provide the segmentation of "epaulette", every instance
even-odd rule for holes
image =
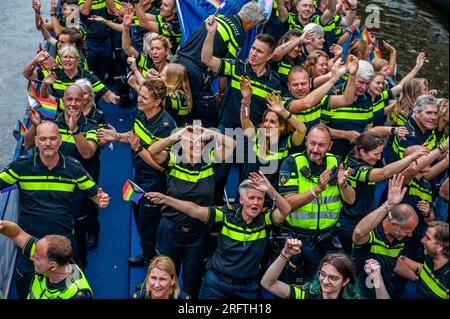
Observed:
[[[18,157],[17,160],[21,161],[23,160],[27,160],[31,158],[31,155],[22,155]]]
[[[78,165],[79,164],[80,164],[79,160],[78,160],[74,158],[69,156],[65,156],[66,160],[70,162],[72,162]]]

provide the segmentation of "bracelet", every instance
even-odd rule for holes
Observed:
[[[275,193],[277,194],[274,196],[275,197],[271,199],[275,202],[280,195],[278,194],[280,193]]]
[[[141,153],[139,152],[143,151],[144,147],[141,145],[139,145],[139,146],[135,152],[137,153],[135,154]]]
[[[53,13],[50,13],[51,18],[52,17],[56,17],[56,15],[53,11]]]
[[[391,207],[388,206],[390,205],[386,203],[388,202],[386,202],[381,205],[389,212],[391,211]]]
[[[289,262],[290,260],[290,258],[289,258],[284,255],[283,255],[282,251],[279,256],[281,256],[279,257],[285,261],[285,262]]]
[[[310,191],[312,195],[316,198],[318,198],[318,195],[315,193],[314,188],[311,188]]]
[[[119,142],[121,138],[121,134],[116,132],[116,136],[114,141],[117,142]]]
[[[289,114],[286,118],[283,119],[287,121],[292,117],[292,113],[290,111]]]
[[[330,78],[330,80],[334,86],[336,83],[336,81],[334,79]]]
[[[349,29],[345,30],[345,32],[349,34],[351,37],[353,34],[353,32]]]

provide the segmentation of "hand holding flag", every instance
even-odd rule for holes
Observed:
[[[24,136],[24,135],[27,130],[24,124],[19,120],[17,120],[15,127],[13,131],[13,135],[16,140],[17,141]]]
[[[136,205],[145,193],[141,188],[130,180],[128,179],[124,185],[123,188],[122,192],[123,198],[125,201],[132,201],[136,203]]]

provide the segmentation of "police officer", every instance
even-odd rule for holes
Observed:
[[[167,195],[178,199],[190,201],[198,205],[209,206],[214,205],[214,196],[216,164],[221,162],[232,156],[236,143],[232,138],[198,126],[189,126],[168,137],[152,144],[149,148],[149,152],[156,162],[164,167],[167,175]],[[176,210],[166,205],[162,207],[162,218],[158,228],[157,244],[156,248],[159,254],[171,257],[177,267],[178,274],[182,266],[182,274],[183,290],[194,298],[198,296],[202,274],[203,260],[207,257],[208,229],[203,223]],[[145,152],[143,151],[141,156],[145,160]],[[171,152],[165,151],[172,148]]]
[[[210,84],[214,77],[211,71],[202,61],[201,57],[201,53],[204,42],[208,32],[206,27],[206,23],[203,23],[180,48],[177,53],[177,63],[184,65],[188,73],[189,82],[194,103],[192,115],[194,119],[200,119],[205,127],[217,127],[219,122],[216,102]],[[264,13],[261,6],[256,1],[249,1],[240,10],[237,14],[232,16],[216,15],[215,19],[218,24],[217,31],[213,35],[214,46],[212,55],[219,58],[231,58],[236,59],[239,55],[241,49],[244,45],[246,32],[254,28],[258,23],[264,19]],[[216,98],[220,101],[225,92],[225,88],[221,87]]]
[[[260,296],[260,289],[258,277],[259,268],[268,240],[268,226],[281,224],[289,213],[290,207],[287,201],[278,194],[263,174],[251,173],[250,179],[244,180],[239,186],[240,199],[238,205],[220,207],[214,206],[206,207],[198,205],[188,201],[182,201],[160,193],[147,193],[145,196],[157,204],[164,204],[203,222],[209,226],[220,222],[222,226],[218,236],[218,246],[210,260],[209,268],[203,280],[199,298],[204,299],[229,298],[236,299],[240,298],[255,299]],[[273,199],[277,208],[267,210],[263,207],[265,192]]]
[[[21,249],[22,255],[30,258],[34,264],[35,273],[27,299],[92,299],[93,293],[85,276],[81,269],[75,263],[70,263],[72,256],[72,249],[70,240],[63,236],[59,235],[47,235],[39,240],[39,239],[30,235],[23,230],[16,224],[12,222],[0,220],[0,233],[12,239]]]
[[[343,165],[339,163],[340,159],[334,155],[328,153],[332,145],[331,136],[328,128],[321,123],[311,128],[306,140],[306,151],[289,156],[282,164],[280,170],[279,186],[280,192],[290,204],[293,212],[286,219],[285,226],[298,238],[303,242],[304,279],[311,279],[317,269],[319,261],[333,248],[332,241],[332,235],[333,229],[337,222],[342,204],[340,198],[349,203],[355,202],[355,190],[346,184],[350,171],[343,171]],[[297,260],[295,262],[300,265],[301,261]]]
[[[409,279],[416,282],[416,289],[417,297],[421,299],[449,299],[449,228],[448,224],[440,221],[432,221],[420,243],[423,244],[425,259],[423,263],[412,260],[405,256],[401,255],[398,261],[399,267],[406,270],[404,274]]]
[[[138,111],[134,116],[132,124],[132,130],[125,133],[118,133],[111,125],[109,129],[100,129],[97,133],[99,140],[104,140],[129,144],[132,146],[132,163],[134,170],[134,182],[146,191],[166,191],[166,177],[161,167],[156,163],[152,165],[147,164],[138,154],[156,141],[169,136],[176,127],[175,121],[162,106],[162,102],[166,94],[166,87],[162,81],[155,79],[144,81],[140,89],[138,97]],[[156,255],[155,248],[157,236],[157,230],[161,214],[160,210],[162,206],[152,204],[151,202],[143,198],[138,203],[133,205],[133,212],[138,232],[143,253],[137,256],[130,257],[128,261],[131,266],[140,266],[146,264]],[[137,143],[133,140],[139,138]]]
[[[367,259],[376,259],[382,267],[382,277],[388,293],[391,298],[397,297],[393,283],[394,267],[397,271],[397,260],[403,248],[407,237],[411,237],[414,230],[418,223],[418,218],[413,208],[407,204],[400,204],[406,191],[403,187],[404,177],[400,174],[393,177],[389,182],[389,192],[387,201],[375,210],[363,218],[354,229],[353,237],[352,260],[355,266],[362,293],[365,298],[375,298],[374,283],[366,279],[367,276],[364,270],[364,266]]]
[[[437,111],[438,100],[434,97],[430,95],[423,95],[418,98],[413,109],[413,114],[406,124],[404,126],[408,129],[409,133],[404,140],[396,136],[391,136],[388,141],[385,151],[385,157],[387,164],[398,160],[404,157],[404,152],[407,147],[415,145],[426,145],[431,150],[437,147],[437,142],[435,130],[437,123]]]
[[[49,234],[61,235],[71,239],[73,246],[75,243],[73,235],[72,202],[73,192],[78,189],[95,202],[101,208],[106,208],[109,203],[109,196],[101,190],[89,176],[85,170],[77,160],[64,156],[58,152],[61,144],[61,136],[55,123],[45,121],[36,127],[36,136],[35,140],[39,151],[32,156],[20,158],[10,164],[0,175],[0,190],[17,184],[20,197],[20,207],[19,224],[27,233],[37,238],[41,238]],[[19,254],[19,258],[16,265],[17,270],[16,285],[19,298],[25,298],[29,290],[31,280],[34,273],[33,263],[23,255]]]
[[[333,146],[331,152],[344,158],[349,154],[352,148],[351,144],[354,143],[359,134],[371,128],[373,123],[372,100],[371,96],[367,91],[374,75],[373,67],[369,62],[360,60],[355,81],[356,87],[354,100],[350,104],[336,109],[330,110],[326,109],[322,111],[322,116],[321,121],[329,127],[333,138]],[[345,83],[342,87],[334,91],[336,95],[345,88]]]
[[[99,22],[91,20],[88,17],[92,15],[99,16],[106,18],[108,17],[108,10],[114,8],[113,0],[79,0],[78,4],[80,8],[81,17],[81,21],[85,24],[87,33],[86,38],[86,43],[88,54],[87,58],[89,67],[93,72],[101,81],[105,81],[105,76],[112,61],[112,50],[113,52],[111,41],[109,37],[109,30],[107,26]]]
[[[177,15],[177,10],[175,0],[162,0],[159,14],[155,15],[151,14],[146,14],[143,5],[143,0],[134,0],[136,16],[139,20],[139,25],[148,31],[155,32],[168,38],[169,38],[172,45],[172,53],[175,53],[181,41],[182,34]]]
[[[96,132],[98,128],[97,122],[84,116],[82,109],[83,101],[83,91],[81,87],[77,85],[72,85],[65,90],[63,99],[64,111],[55,120],[63,141],[60,150],[63,155],[72,157],[78,160],[91,176],[95,175],[99,168],[99,161],[94,160],[97,153],[98,143]],[[81,267],[84,269],[87,265],[87,245],[86,241],[88,220],[89,204],[88,199],[80,192],[75,192],[73,199],[73,209],[75,224],[75,237],[80,256]],[[29,112],[32,123],[32,128],[25,133],[24,142],[26,148],[30,148],[35,146],[36,128],[40,122],[40,117],[36,110],[30,108]]]

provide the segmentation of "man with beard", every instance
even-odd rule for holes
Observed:
[[[291,155],[281,165],[279,182],[280,192],[292,207],[292,212],[286,219],[285,226],[292,232],[293,236],[301,240],[303,244],[302,249],[303,253],[298,257],[302,259],[291,261],[297,265],[304,263],[304,279],[312,279],[318,267],[320,260],[329,252],[334,249],[332,241],[333,237],[333,230],[338,220],[341,207],[341,198],[351,205],[355,199],[355,190],[346,183],[350,172],[344,170],[339,158],[329,153],[332,145],[330,130],[324,124],[319,124],[312,127],[307,136],[305,152]]]
[[[407,270],[409,279],[416,281],[416,289],[417,297],[423,299],[449,299],[449,227],[448,223],[437,221],[432,221],[420,243],[423,243],[425,259],[423,264],[414,261],[404,256],[400,256],[399,264],[404,264]]]
[[[49,234],[61,235],[70,239],[74,245],[72,213],[72,200],[74,191],[79,190],[102,208],[106,208],[109,203],[109,196],[98,187],[78,161],[70,157],[62,155],[59,151],[62,141],[56,123],[45,121],[37,126],[35,141],[39,151],[28,157],[22,157],[8,165],[0,175],[0,190],[15,184],[19,187],[20,203],[19,225],[22,229],[32,236],[39,239]],[[20,253],[16,265],[16,285],[18,297],[22,299],[26,297],[29,291],[31,281],[34,275],[34,268],[32,262],[25,256]],[[74,258],[78,253],[74,250]]]

